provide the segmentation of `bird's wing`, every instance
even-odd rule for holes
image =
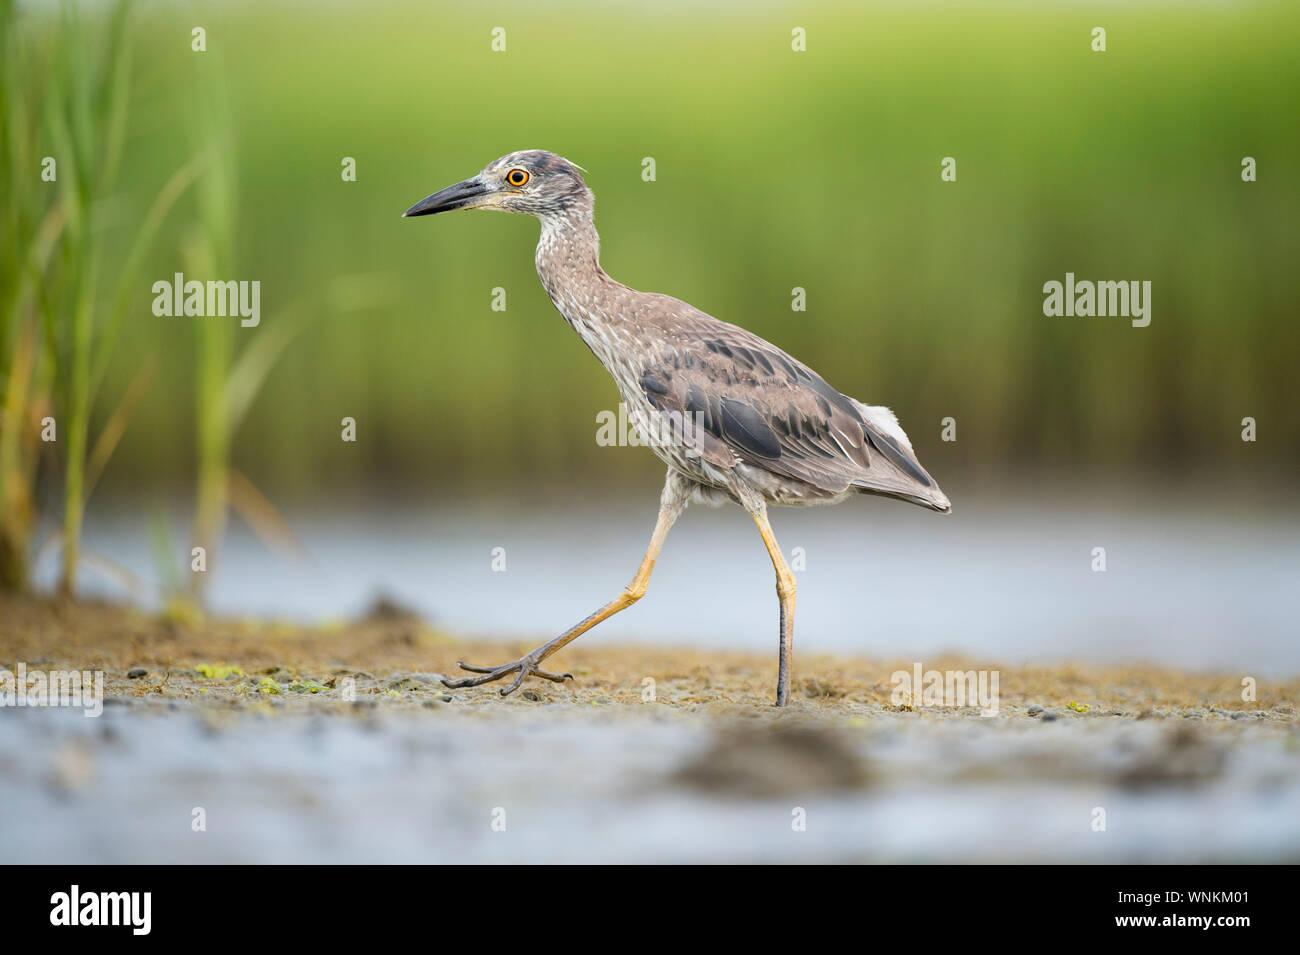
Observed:
[[[817,373],[772,344],[746,330],[699,313],[692,316],[679,313],[641,367],[640,385],[652,406],[662,412],[675,412],[699,424],[706,445],[722,444],[742,462],[835,494],[852,486],[889,493],[927,495],[938,487],[917,461],[906,438],[888,409],[870,408],[835,390]]]

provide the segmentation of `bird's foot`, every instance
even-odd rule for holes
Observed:
[[[558,683],[573,678],[571,673],[556,674],[540,669],[541,658],[535,651],[515,661],[495,667],[484,667],[471,665],[459,660],[458,666],[467,671],[482,674],[482,676],[453,679],[441,678],[443,685],[449,688],[463,688],[477,686],[504,678],[513,673],[518,673],[511,685],[499,691],[502,696],[508,695],[519,687],[526,677],[533,676]]]

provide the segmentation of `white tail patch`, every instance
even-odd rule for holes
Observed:
[[[911,442],[901,427],[896,416],[889,408],[882,406],[869,406],[855,400],[855,402],[869,424],[893,438],[909,450],[913,450]]]

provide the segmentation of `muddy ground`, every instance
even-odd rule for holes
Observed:
[[[551,861],[1300,861],[1300,681],[1257,681],[1255,700],[1242,700],[1242,673],[1196,674],[1141,667],[1007,666],[988,660],[925,660],[926,669],[997,669],[1000,699],[995,716],[970,708],[900,705],[889,676],[914,662],[798,655],[792,705],[774,709],[775,655],[573,645],[553,661],[576,678],[562,685],[532,679],[506,699],[493,686],[449,692],[437,676],[457,673],[456,660],[499,664],[531,649],[531,644],[462,643],[395,607],[379,604],[364,620],[318,628],[173,614],[153,617],[121,606],[0,599],[0,668],[104,670],[105,712],[93,720],[72,709],[0,709],[0,862]]]

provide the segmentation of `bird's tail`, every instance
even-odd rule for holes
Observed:
[[[854,401],[867,424],[867,438],[875,453],[870,455],[871,463],[866,473],[851,484],[861,492],[891,497],[947,514],[951,512],[951,501],[919,462],[908,438],[890,409],[878,406],[871,406]]]
[[[906,502],[915,504],[945,514],[951,513],[952,507],[948,498],[937,485],[921,490],[896,488],[866,481],[852,483],[860,492],[895,498]]]

